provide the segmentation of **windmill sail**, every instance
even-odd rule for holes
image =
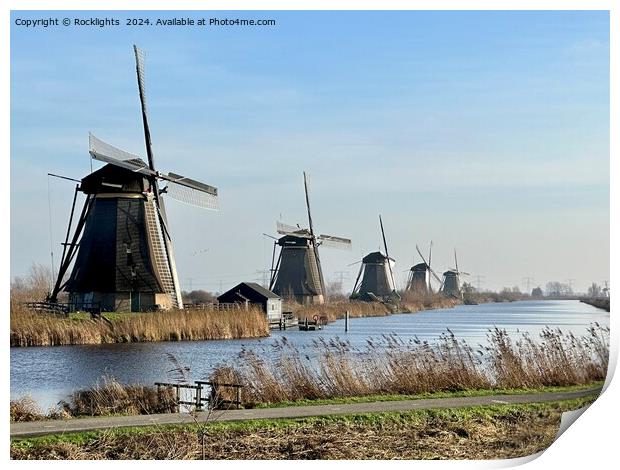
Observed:
[[[187,204],[207,209],[215,210],[219,209],[219,205],[217,188],[213,187],[192,179],[173,173],[169,173],[161,178],[168,181],[167,194],[171,197]]]
[[[320,241],[322,245],[327,246],[338,249],[351,250],[352,245],[352,241],[346,238],[328,235],[321,234],[316,238]]]

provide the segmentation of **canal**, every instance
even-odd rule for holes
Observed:
[[[66,398],[74,390],[91,386],[104,376],[111,376],[122,382],[151,384],[157,381],[172,380],[170,356],[174,356],[179,363],[190,368],[191,380],[205,379],[216,366],[236,364],[241,349],[251,350],[261,355],[269,355],[274,343],[284,337],[298,349],[312,355],[314,341],[319,338],[328,339],[338,337],[362,348],[368,339],[393,334],[405,339],[415,337],[433,342],[449,328],[459,339],[464,339],[473,347],[486,343],[487,331],[495,326],[504,329],[512,335],[526,332],[535,337],[546,327],[559,328],[564,332],[571,332],[577,336],[583,335],[591,324],[597,323],[602,326],[609,326],[609,313],[577,301],[548,300],[474,305],[420,312],[415,314],[399,314],[386,317],[354,318],[350,320],[350,331],[345,333],[343,320],[328,324],[323,330],[314,332],[286,331],[273,331],[271,337],[263,339],[144,343],[52,347],[11,348],[10,360],[11,398],[31,395],[44,409]]]

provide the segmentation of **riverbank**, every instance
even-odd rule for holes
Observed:
[[[161,312],[125,314],[105,314],[99,319],[92,319],[87,315],[69,317],[33,312],[22,306],[18,305],[11,308],[10,319],[10,347],[45,346],[140,342],[228,339],[235,339],[265,337],[269,335],[269,327],[264,313],[259,309],[229,311],[184,309]]]
[[[610,311],[610,298],[581,298],[580,301],[587,304],[603,310]]]
[[[135,428],[122,428],[12,440],[10,450],[12,459],[297,459],[491,459],[520,457],[544,450],[552,443],[558,431],[562,412],[582,407],[594,401],[594,397],[536,404],[480,406],[458,409],[430,410],[327,416],[296,419],[267,419],[236,422],[208,422],[203,424],[163,425]]]
[[[10,347],[49,346],[143,342],[257,338],[269,336],[269,326],[264,314],[260,309],[226,311],[195,309],[174,310],[164,312],[124,314],[120,313],[104,313],[100,319],[93,319],[87,314],[74,314],[69,317],[34,312],[13,301],[11,308],[11,322]],[[352,318],[384,316],[394,313],[410,313],[439,308],[450,308],[463,302],[436,294],[415,297],[409,296],[397,304],[387,304],[376,302],[341,301],[318,305],[287,304],[285,308],[299,318],[325,317],[329,323],[343,317],[348,310]]]
[[[316,316],[326,318],[329,323],[343,318],[348,310],[350,318],[375,317],[386,316],[395,313],[414,313],[427,310],[450,308],[464,303],[460,300],[446,297],[437,293],[416,295],[404,294],[399,302],[392,303],[368,302],[349,300],[334,301],[319,305],[303,305],[291,303],[285,303],[284,310],[292,311],[294,315],[300,319],[306,318],[311,319]]]

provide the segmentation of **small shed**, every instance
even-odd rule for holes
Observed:
[[[260,305],[267,316],[270,322],[276,322],[280,320],[282,316],[282,300],[280,296],[256,283],[250,282],[243,282],[219,296],[217,299],[219,303],[245,303],[246,306],[251,304],[256,305]]]

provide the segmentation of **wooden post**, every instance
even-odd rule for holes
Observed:
[[[202,409],[202,398],[201,396],[202,386],[201,384],[197,384],[196,393],[196,411],[201,411]]]
[[[241,387],[237,386],[236,389],[236,405],[237,409],[239,409],[241,404]]]
[[[180,412],[180,388],[178,384],[175,386],[176,392],[176,411],[179,412]]]
[[[345,332],[348,332],[349,328],[349,313],[348,309],[345,313]]]

